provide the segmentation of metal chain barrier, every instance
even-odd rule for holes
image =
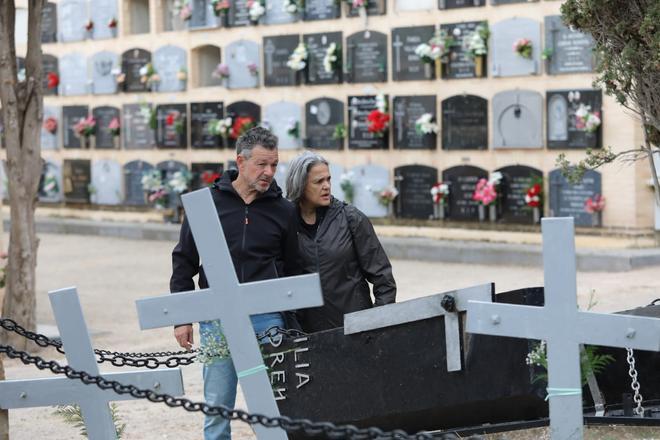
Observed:
[[[271,428],[277,427],[289,432],[298,432],[302,431],[307,435],[314,435],[323,434],[331,438],[370,439],[394,439],[433,440],[432,435],[422,432],[412,435],[400,430],[385,432],[378,428],[358,428],[352,425],[343,425],[337,426],[329,422],[315,422],[305,419],[292,419],[286,416],[270,417],[259,414],[251,414],[243,410],[233,409],[223,406],[211,406],[205,403],[195,402],[185,398],[178,398],[165,394],[160,394],[153,391],[140,389],[132,385],[126,385],[98,376],[92,376],[85,372],[75,370],[68,366],[62,366],[55,361],[47,361],[38,356],[33,356],[26,352],[17,350],[10,346],[0,344],[0,353],[5,353],[9,358],[19,359],[26,365],[34,365],[41,370],[49,370],[56,374],[62,374],[71,379],[81,380],[85,384],[93,384],[104,390],[110,389],[119,394],[128,394],[139,399],[146,399],[152,402],[163,403],[172,408],[181,407],[190,412],[200,412],[209,416],[218,416],[230,420],[239,420],[251,425],[258,424]]]
[[[629,365],[629,374],[632,380],[631,387],[634,392],[633,400],[637,405],[634,411],[638,416],[643,417],[644,411],[642,404],[642,396],[639,391],[640,389],[640,385],[637,379],[638,374],[635,365],[635,360],[632,348],[627,348],[627,361]]]

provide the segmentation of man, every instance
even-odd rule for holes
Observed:
[[[243,283],[299,274],[298,249],[296,230],[296,213],[293,204],[282,197],[282,192],[273,179],[278,163],[277,137],[264,128],[255,127],[238,138],[236,145],[238,170],[228,170],[213,186],[211,191],[239,282]],[[193,277],[199,272],[199,289],[208,287],[187,218],[181,228],[179,241],[172,253],[173,272],[170,282],[170,292],[190,291],[194,289]],[[232,360],[216,356],[206,362],[203,368],[205,402],[211,405],[221,404],[233,408],[235,403],[237,379]],[[218,416],[206,416],[204,427],[204,440],[231,439],[230,422]],[[222,348],[224,340],[220,332],[220,324],[216,321],[199,323],[203,347]],[[251,316],[254,331],[259,333],[274,325],[284,326],[282,314],[278,312]],[[187,349],[193,346],[193,335],[192,324],[177,326],[174,332],[179,345]]]

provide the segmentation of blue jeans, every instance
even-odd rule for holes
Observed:
[[[209,364],[203,365],[204,395],[206,403],[213,406],[223,405],[233,409],[235,405],[237,382],[237,375],[231,358],[216,359]],[[219,416],[205,416],[204,427],[204,440],[231,440],[231,435],[230,421]],[[269,313],[250,316],[255,333],[261,333],[273,326],[285,327],[281,313]],[[201,344],[205,343],[209,337],[208,332],[214,326],[213,321],[200,322]]]

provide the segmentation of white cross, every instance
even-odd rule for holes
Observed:
[[[129,394],[117,394],[112,389],[103,390],[92,384],[87,385],[79,380],[65,377],[21,380],[8,380],[0,382],[0,407],[6,409],[79,404],[89,438],[96,440],[116,440],[116,433],[108,402],[136,399]],[[49,292],[49,296],[68,363],[71,368],[96,376],[100,375],[98,367],[76,289],[68,288]],[[180,368],[175,369],[149,370],[102,374],[105,379],[119,382],[125,385],[133,385],[139,388],[172,395],[183,395],[182,378]]]
[[[249,410],[253,413],[278,416],[279,412],[250,319],[250,315],[319,306],[323,305],[319,275],[314,274],[239,284],[218,215],[208,187],[182,196],[182,200],[209,285],[209,289],[165,295],[136,301],[141,328],[146,329],[218,319],[222,321],[222,327]],[[286,433],[280,429],[271,429],[255,424],[257,438],[287,440]]]
[[[545,289],[545,307],[540,307],[471,301],[468,306],[467,319],[467,332],[482,334],[543,340],[547,341],[548,384],[551,439],[556,440],[581,439],[583,432],[583,418],[580,367],[580,344],[587,344],[614,347],[625,347],[643,350],[660,351],[660,319],[617,314],[613,315],[582,311],[578,309],[576,295],[576,267],[573,218],[544,218],[542,222]]]
[[[395,68],[396,72],[400,72],[401,70],[401,53],[400,55],[401,47],[405,44],[401,40],[399,35],[397,33],[395,42],[392,44],[394,48],[395,54]]]

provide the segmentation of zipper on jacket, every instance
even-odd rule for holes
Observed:
[[[248,209],[248,205],[245,205],[245,212],[243,228],[243,232],[241,249],[241,253],[243,256],[243,262],[241,265],[241,283],[243,283],[245,278],[244,276],[245,254],[245,249],[247,230],[247,225],[249,224]]]

